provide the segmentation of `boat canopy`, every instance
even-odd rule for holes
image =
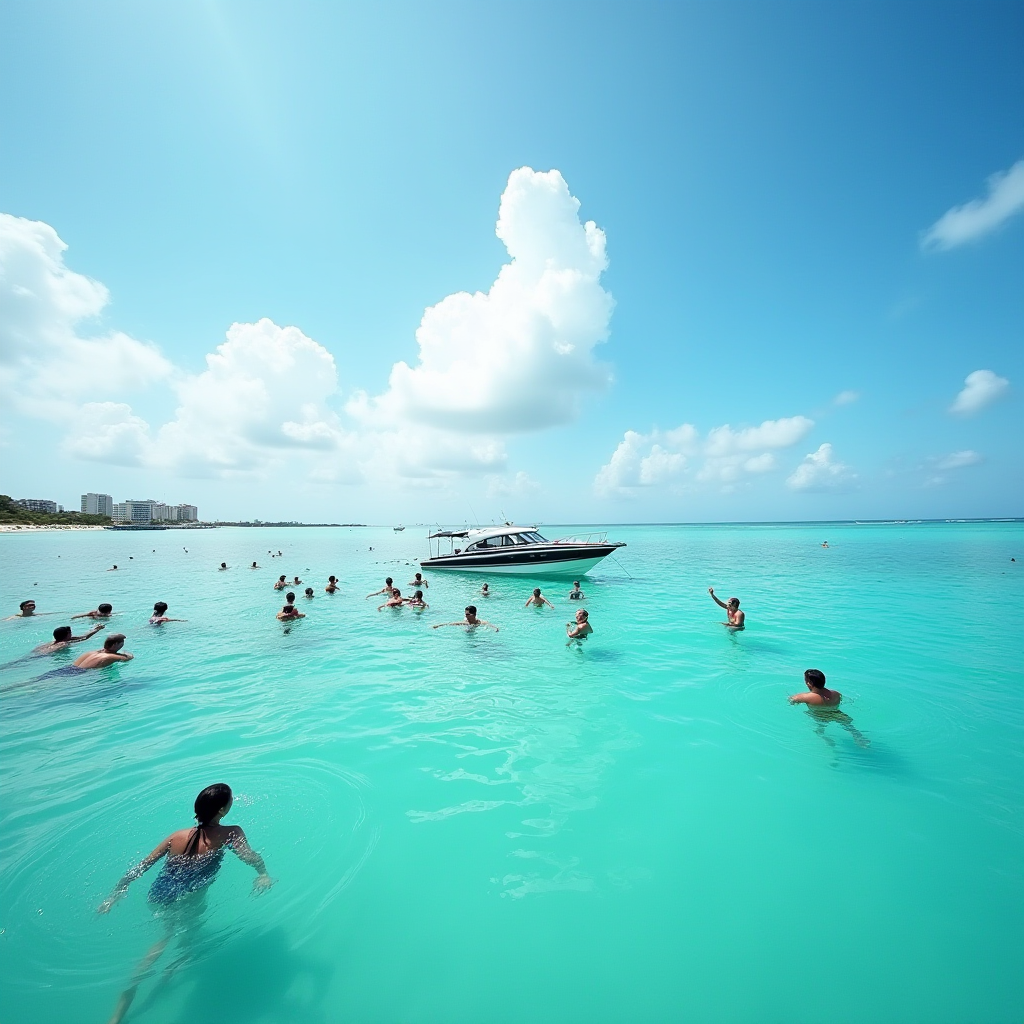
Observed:
[[[491,537],[536,532],[536,526],[518,526],[506,525],[501,527],[464,529],[455,531],[440,531],[429,535],[429,539],[446,538],[469,538],[474,542]]]

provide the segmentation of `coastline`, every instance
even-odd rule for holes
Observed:
[[[103,530],[107,527],[96,525],[82,525],[60,524],[47,525],[33,524],[0,524],[0,533],[13,533],[31,531],[76,531]]]

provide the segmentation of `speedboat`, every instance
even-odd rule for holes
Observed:
[[[625,546],[624,542],[608,542],[604,532],[550,541],[541,536],[535,527],[507,525],[501,527],[440,531],[429,535],[429,541],[437,541],[437,553],[420,562],[422,569],[434,571],[442,569],[493,574],[512,574],[534,576],[579,576],[585,574],[616,549]],[[445,540],[450,548],[449,553],[440,553]]]
[[[396,532],[403,532],[405,529],[404,525],[399,524],[399,525],[393,527],[393,531]]]

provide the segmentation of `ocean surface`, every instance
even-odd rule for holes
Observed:
[[[581,647],[566,647],[570,582],[489,577],[493,597],[479,600],[480,576],[429,574],[428,610],[376,611],[387,574],[404,590],[426,549],[425,529],[223,529],[200,531],[38,533],[0,536],[0,606],[10,615],[29,596],[47,616],[0,623],[0,760],[0,1020],[13,1024],[105,1022],[140,958],[163,931],[145,898],[156,867],[105,917],[94,912],[122,873],[172,831],[190,825],[195,794],[214,781],[231,784],[237,799],[228,821],[240,824],[278,882],[260,899],[250,896],[253,871],[228,853],[184,962],[172,946],[142,986],[127,1020],[151,1023],[551,1024],[1021,1022],[1024,996],[1024,523],[610,527],[610,536],[629,545],[582,581],[595,634]],[[108,600],[135,660],[105,670],[36,680],[104,638],[53,656],[16,662],[58,625]],[[823,669],[858,734],[787,703],[809,666]],[[305,619],[290,627],[275,620],[281,572],[316,588]],[[474,601],[500,631],[431,630]],[[749,628],[732,636],[706,591],[740,597]],[[188,622],[147,626],[154,600]],[[533,585],[540,585],[556,609],[522,607]],[[341,578],[340,594],[323,594],[330,573]],[[552,538],[575,528],[542,528]]]

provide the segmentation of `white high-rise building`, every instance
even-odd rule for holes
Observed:
[[[112,505],[112,517],[115,522],[134,524],[146,524],[154,522],[198,521],[198,511],[196,506],[184,504],[170,506],[152,499],[130,500]]]
[[[87,514],[113,516],[113,500],[111,495],[91,492],[81,495],[81,512]]]

